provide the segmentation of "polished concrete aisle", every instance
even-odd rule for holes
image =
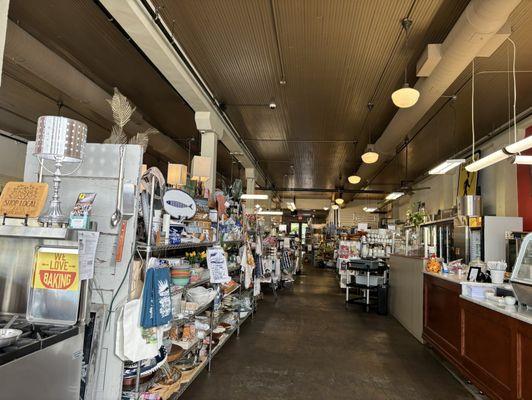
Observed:
[[[333,272],[306,267],[306,276],[299,276],[292,291],[283,291],[276,302],[269,293],[260,303],[256,319],[245,321],[239,338],[232,338],[214,359],[211,373],[203,372],[181,398],[188,400],[209,400],[222,399],[241,400],[314,399],[327,400],[428,399],[433,400],[472,399],[466,391],[420,343],[416,340],[393,318],[364,313],[357,305],[345,310],[343,296]]]

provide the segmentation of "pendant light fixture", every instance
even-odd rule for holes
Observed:
[[[357,175],[352,175],[348,177],[349,184],[350,183],[354,185],[357,184],[361,182],[361,177]]]
[[[340,197],[335,199],[335,203],[338,205],[343,205],[344,203],[344,202],[343,198]]]
[[[374,145],[371,141],[371,112],[373,108],[374,104],[369,101],[367,105],[368,111],[368,122],[369,126],[368,133],[368,144],[364,152],[361,157],[363,162],[367,164],[372,164],[378,161],[379,155],[376,150]]]
[[[405,71],[404,82],[403,87],[393,92],[391,96],[393,102],[397,107],[402,108],[407,108],[411,107],[416,104],[420,96],[419,91],[409,86],[407,79],[408,58],[405,65]],[[403,28],[405,32],[405,52],[407,56],[408,56],[408,43],[409,29],[412,25],[412,21],[408,18],[404,18],[401,22]]]
[[[339,208],[339,205],[333,203],[332,205],[331,203],[331,209],[336,210],[340,209]]]

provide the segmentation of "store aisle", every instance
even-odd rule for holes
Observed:
[[[181,398],[188,400],[208,400],[221,399],[242,400],[313,399],[328,400],[429,399],[433,400],[470,399],[470,395],[441,365],[438,361],[397,322],[393,318],[364,313],[358,306],[345,310],[342,295],[333,272],[306,267],[306,276],[299,277],[292,292],[283,291],[276,303],[271,295],[266,295],[254,320],[245,321],[239,338],[232,338],[213,361],[212,373],[203,372]]]

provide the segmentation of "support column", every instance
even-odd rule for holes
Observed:
[[[195,113],[195,120],[197,129],[201,132],[201,156],[207,157],[211,157],[210,174],[210,179],[205,182],[205,188],[209,190],[210,196],[213,196],[216,186],[217,147],[218,140],[223,137],[223,129],[219,122],[219,120],[209,112],[202,111]]]
[[[256,172],[255,168],[245,168],[246,188],[246,194],[255,194]],[[254,209],[255,204],[255,200],[246,200],[246,209],[248,213],[252,213]]]
[[[201,139],[201,156],[208,157],[212,158],[211,159],[210,169],[209,173],[210,179],[204,183],[205,188],[209,190],[210,196],[213,196],[216,186],[216,176],[217,154],[217,149],[218,135],[214,132],[202,132]]]

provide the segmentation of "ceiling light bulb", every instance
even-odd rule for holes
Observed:
[[[336,200],[335,198],[335,203],[339,205],[340,205],[344,204],[344,200],[341,198],[337,198]]]
[[[323,207],[324,212],[325,211],[328,211],[330,209],[327,207]]]
[[[339,208],[340,207],[336,204],[332,204],[331,207],[333,210],[338,210]]]
[[[413,88],[409,87],[408,83],[405,82],[403,87],[393,92],[391,96],[393,102],[397,107],[402,108],[407,108],[411,107],[416,104],[420,96],[420,92]]]
[[[357,184],[360,183],[361,179],[361,177],[356,175],[352,175],[348,177],[348,179],[349,183],[353,184]]]
[[[363,162],[367,164],[372,164],[378,161],[380,155],[376,152],[373,144],[368,144],[364,153],[361,157]]]

